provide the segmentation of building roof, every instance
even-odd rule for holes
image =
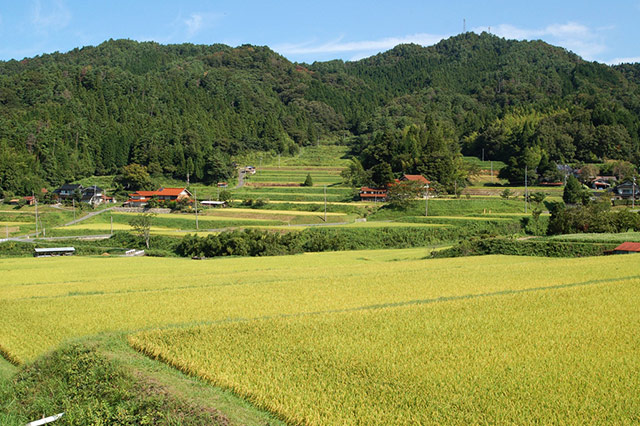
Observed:
[[[36,248],[33,250],[37,253],[47,253],[64,252],[75,251],[75,247],[60,247],[56,248]]]
[[[182,194],[182,193],[186,191],[186,188],[160,188],[155,195],[170,196],[178,196]]]
[[[83,190],[83,194],[95,194],[102,193],[104,192],[102,188],[95,186],[97,185],[93,185],[89,187],[85,187]]]
[[[375,188],[365,187],[361,187],[360,192],[387,192],[387,189],[385,188]]]
[[[640,243],[629,242],[625,242],[620,245],[613,250],[616,251],[625,251],[640,252]]]
[[[158,191],[137,191],[128,195],[133,196],[151,197],[158,194]]]
[[[84,187],[80,184],[71,184],[65,183],[54,191],[55,193],[59,193],[63,191],[72,192],[76,190],[80,190]]]
[[[426,184],[429,184],[430,182],[424,176],[420,175],[412,175],[406,174],[402,176],[405,180],[418,182]]]

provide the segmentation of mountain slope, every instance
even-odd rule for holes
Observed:
[[[94,174],[109,174],[132,162],[146,165],[153,174],[184,178],[189,173],[195,180],[210,181],[229,173],[229,155],[248,150],[271,150],[288,153],[323,136],[360,134],[359,143],[366,145],[378,133],[390,128],[399,133],[409,124],[423,125],[427,116],[446,127],[452,141],[470,155],[484,150],[495,159],[508,160],[527,147],[540,146],[552,160],[567,161],[638,157],[640,101],[637,66],[612,67],[586,62],[565,50],[539,41],[520,42],[483,34],[465,33],[431,46],[401,45],[385,53],[355,62],[334,61],[310,64],[294,64],[266,47],[182,44],[164,46],[157,43],[111,40],[95,46],[18,61],[0,62],[0,190],[26,193],[44,184],[52,185]]]

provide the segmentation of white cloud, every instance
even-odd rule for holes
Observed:
[[[507,24],[503,24],[490,27],[492,33],[505,38],[522,40],[523,39],[543,39],[555,45],[559,45],[568,49],[588,60],[593,60],[599,55],[608,49],[604,42],[604,32],[611,29],[611,27],[591,28],[575,22],[568,22],[563,24],[553,24],[539,29],[522,28]],[[487,27],[473,29],[477,32],[487,31]]]
[[[187,18],[181,20],[186,32],[187,37],[191,38],[201,31],[214,25],[214,23],[223,16],[220,14],[201,12],[194,12]]]
[[[31,22],[38,32],[47,32],[51,30],[59,30],[65,28],[71,20],[71,13],[62,0],[55,0],[45,1],[44,7],[40,0],[35,0],[32,4]]]
[[[359,59],[368,56],[373,52],[378,52],[390,49],[399,44],[412,43],[423,45],[432,45],[442,40],[446,36],[422,33],[398,37],[390,37],[377,40],[365,40],[349,42],[343,41],[342,37],[335,40],[319,44],[312,42],[293,44],[282,44],[274,46],[274,50],[285,55],[301,55],[360,52],[351,57]]]
[[[187,32],[189,36],[193,36],[196,33],[202,28],[203,22],[203,18],[201,14],[193,13],[188,19],[184,20],[184,24],[185,24],[187,28]]]

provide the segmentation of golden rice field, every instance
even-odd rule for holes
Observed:
[[[69,339],[111,331],[131,333],[130,341],[137,348],[243,396],[292,423],[323,424],[504,423],[639,423],[640,337],[640,274],[637,255],[569,259],[498,256],[448,259],[425,259],[429,249],[419,249],[358,251],[255,258],[221,258],[201,261],[167,258],[114,258],[92,257],[0,259],[0,352],[15,362],[27,362]]]
[[[228,389],[275,413],[289,423],[313,425],[512,424],[637,424],[640,420],[640,310],[640,278],[532,291],[515,291],[483,297],[456,298],[441,302],[339,313],[228,323],[182,329],[145,332],[128,337],[133,346],[182,370]]]

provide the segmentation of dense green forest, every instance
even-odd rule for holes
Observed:
[[[99,45],[17,61],[0,62],[0,190],[19,194],[92,175],[114,174],[130,163],[145,165],[151,174],[212,183],[232,173],[231,156],[248,151],[261,150],[292,154],[301,146],[316,143],[322,137],[351,143],[354,160],[352,182],[382,184],[390,173],[419,172],[440,183],[446,190],[465,175],[459,155],[480,155],[484,149],[485,159],[506,161],[514,175],[526,164],[530,170],[550,168],[550,164],[624,159],[637,163],[640,157],[640,65],[610,66],[585,61],[571,53],[540,41],[517,42],[486,34],[465,33],[432,46],[402,45],[384,53],[355,62],[337,61],[295,64],[266,47],[244,45],[236,48],[220,45],[164,45],[112,39]]]

